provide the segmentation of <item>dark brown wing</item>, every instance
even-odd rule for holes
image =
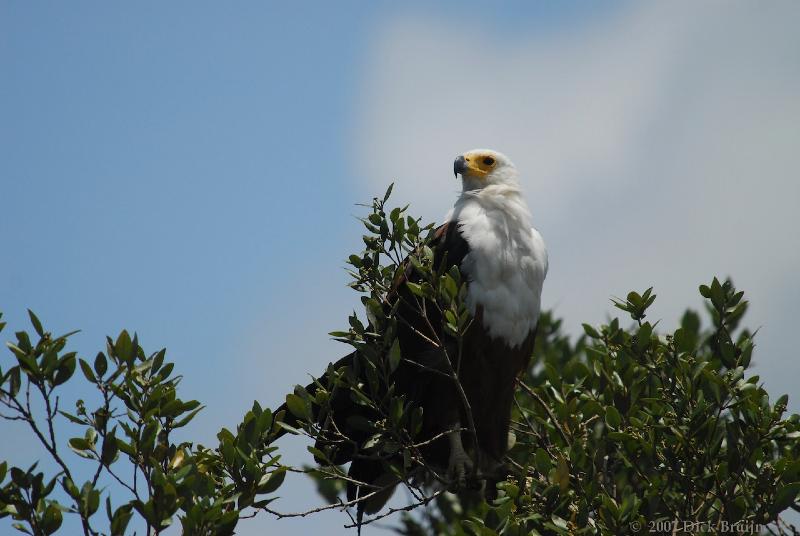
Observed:
[[[405,284],[409,281],[418,281],[410,261],[406,258],[403,262],[404,268],[394,282],[392,290],[387,297],[389,309],[398,300],[402,301],[398,314],[408,323],[401,323],[398,335],[403,355],[420,359],[417,363],[432,364],[440,357],[441,353],[433,352],[434,347],[428,342],[443,336],[439,333],[431,330],[431,326],[441,326],[441,320],[433,307],[428,307],[429,315],[427,320],[421,317],[418,311],[410,305],[416,300]],[[456,223],[448,222],[435,229],[433,238],[429,244],[434,252],[434,266],[445,271],[454,265],[460,266],[470,247],[459,231]],[[376,417],[369,414],[364,407],[353,403],[347,391],[337,391],[331,400],[331,408],[335,418],[335,424],[357,443],[368,438],[370,434],[353,430],[348,421],[352,422],[355,415],[369,419]],[[413,391],[409,400],[416,400],[415,392],[426,386],[426,374],[420,374],[420,368],[401,363],[396,371],[394,380],[399,383],[398,388],[402,394],[409,390]],[[352,370],[358,369],[354,362],[356,355],[354,351],[331,365],[333,371],[348,367]],[[284,403],[275,412],[284,411],[283,421],[291,426],[297,426],[297,420]],[[333,462],[339,464],[349,461],[354,451],[341,448]],[[327,385],[328,377],[326,373],[318,381],[307,386],[306,390],[313,396],[319,384]],[[316,419],[324,421],[329,415],[318,415],[318,408],[314,408]],[[421,337],[417,333],[423,333],[426,337]]]
[[[394,282],[392,290],[387,297],[387,309],[398,302],[398,338],[404,360],[398,365],[391,380],[397,394],[405,396],[407,401],[424,409],[423,435],[430,437],[443,431],[447,421],[451,423],[461,405],[460,398],[453,389],[453,382],[425,368],[441,368],[445,365],[444,352],[430,341],[439,341],[453,353],[456,343],[443,333],[441,319],[434,306],[426,306],[427,318],[423,317],[415,305],[417,300],[405,283],[419,280],[407,258],[402,271]],[[330,452],[333,464],[352,462],[349,471],[351,478],[363,482],[380,482],[384,485],[388,474],[382,462],[354,456],[373,434],[357,425],[365,421],[373,422],[380,417],[368,408],[354,402],[348,389],[332,390],[330,414],[322,414],[314,407],[315,417],[322,427],[333,426],[351,440],[346,443],[340,443],[330,450],[331,443],[321,440],[317,441],[316,448]],[[443,273],[454,265],[459,267],[469,251],[468,243],[461,234],[456,223],[448,222],[436,229],[430,245],[434,252],[434,268]],[[333,370],[348,369],[350,373],[363,374],[363,367],[359,366],[357,353],[353,352],[332,365]],[[432,463],[446,466],[447,452],[441,441],[428,448]],[[369,501],[366,509],[367,513],[379,510],[389,498],[388,494]],[[294,426],[298,422],[283,404],[277,411],[285,411],[284,422]],[[351,483],[348,487],[348,500],[354,500],[361,492],[358,486]],[[313,395],[319,386],[315,382],[305,389]],[[318,382],[323,385],[328,385],[327,373]]]

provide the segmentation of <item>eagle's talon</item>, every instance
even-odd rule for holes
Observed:
[[[448,467],[448,475],[452,478],[459,488],[465,488],[467,483],[467,476],[472,474],[474,466],[473,462],[465,452],[455,452],[450,457]]]

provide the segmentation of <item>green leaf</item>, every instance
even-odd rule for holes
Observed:
[[[384,204],[390,197],[393,190],[394,183],[391,183],[387,189],[383,199]]]
[[[705,298],[710,299],[711,295],[711,293],[710,288],[706,285],[704,284],[699,286],[699,291],[701,295]]]
[[[13,366],[7,373],[9,384],[9,392],[12,397],[16,397],[20,389],[21,385],[21,368],[18,366]]]
[[[90,443],[84,438],[77,437],[69,439],[68,443],[71,448],[78,451],[85,451],[90,449]]]
[[[98,377],[102,377],[107,370],[107,361],[105,355],[101,352],[99,352],[96,357],[94,363],[94,370]]]
[[[267,494],[272,493],[278,489],[284,481],[286,474],[286,468],[280,468],[269,474],[264,476],[259,484],[258,489],[258,494]]]
[[[473,536],[497,536],[497,532],[486,526],[483,521],[476,517],[469,519],[465,519],[461,521],[461,525],[466,529],[467,533]]]
[[[34,356],[29,354],[24,350],[18,346],[8,342],[7,345],[14,354],[22,370],[29,376],[37,377],[40,373],[40,371]]]
[[[307,421],[311,420],[311,415],[310,406],[304,399],[297,395],[293,394],[288,394],[286,397],[286,405],[292,414],[299,419]]]
[[[588,324],[584,323],[583,322],[582,326],[586,335],[594,339],[600,339],[601,337],[600,333],[592,326]]]
[[[12,527],[21,532],[28,534],[32,534],[32,533],[24,524],[20,523],[12,523]]]
[[[114,512],[111,522],[110,528],[113,535],[120,535],[124,534],[127,526],[133,514],[131,505],[123,505]]]
[[[287,424],[282,421],[275,421],[274,426],[280,428],[293,435],[299,435],[302,433],[298,429]]]
[[[793,461],[788,461],[781,475],[781,480],[785,482],[792,482],[797,480],[800,476],[800,460],[795,460]],[[2,481],[1,477],[0,481]]]
[[[33,347],[31,343],[29,335],[24,331],[19,331],[14,334],[17,338],[17,346],[25,353],[32,351]]]
[[[401,360],[401,352],[399,343],[399,339],[395,338],[395,339],[390,349],[388,356],[390,371],[393,372],[396,370]]]
[[[174,368],[174,363],[168,362],[161,367],[158,373],[158,377],[163,381],[170,376]]]
[[[328,333],[329,336],[336,338],[347,338],[350,334],[350,332],[346,331],[333,331]]]
[[[115,436],[115,429],[113,429],[104,437],[101,454],[101,462],[106,465],[110,465],[115,459],[119,449],[117,440]]]
[[[643,352],[649,347],[651,341],[652,331],[652,327],[649,322],[645,322],[640,328],[637,334],[636,345],[636,351],[641,354]]]
[[[413,294],[420,297],[425,297],[425,293],[421,285],[411,282],[406,282],[406,285]]]
[[[569,487],[570,481],[569,464],[563,456],[559,456],[557,465],[554,477],[555,482],[558,484],[562,492],[566,491]]]
[[[754,345],[752,341],[748,338],[740,343],[741,350],[741,354],[739,360],[742,366],[746,368],[749,367],[752,357],[752,353],[754,349]]]
[[[36,332],[40,337],[44,337],[45,333],[41,323],[37,316],[29,309],[27,311],[29,315],[30,320]]]
[[[129,456],[134,456],[136,453],[136,449],[130,444],[126,442],[119,438],[117,438],[117,446],[119,450]]]
[[[360,268],[362,265],[362,258],[357,255],[353,254],[348,257],[348,263],[357,268]]]
[[[42,515],[41,524],[41,530],[47,535],[55,533],[60,527],[63,521],[61,509],[56,504],[49,504]]]
[[[75,424],[83,425],[87,424],[85,422],[76,416],[66,412],[59,410],[58,413],[59,413],[66,418],[71,422]]]
[[[770,510],[774,516],[778,514],[790,506],[796,504],[798,493],[800,493],[800,482],[794,482],[785,485],[779,488],[775,495],[775,499],[770,508]]]
[[[135,357],[133,345],[130,336],[126,330],[122,330],[114,344],[114,350],[117,356],[123,361],[130,364]]]
[[[172,428],[175,429],[182,427],[189,423],[200,411],[205,408],[205,406],[201,406],[180,419],[172,424]]]
[[[721,310],[724,308],[725,300],[725,292],[722,286],[719,281],[716,277],[713,280],[709,290],[709,294],[708,298],[712,301],[712,303],[717,310]]]
[[[62,357],[59,362],[53,382],[54,387],[60,385],[68,381],[73,375],[75,371],[77,359],[75,353],[71,353]]]
[[[157,372],[162,366],[166,355],[166,351],[167,350],[163,349],[158,352],[152,357],[153,360],[151,369],[152,373]],[[165,377],[169,375],[169,374],[163,375],[161,376]]]
[[[94,514],[97,510],[99,508],[100,494],[99,490],[94,489],[90,481],[87,481],[81,489],[81,502],[80,506],[81,510],[85,515],[90,516]]]
[[[26,489],[30,486],[30,475],[24,471],[16,467],[11,467],[9,471],[10,473],[12,482],[21,488]]]
[[[723,363],[727,368],[734,368],[737,366],[736,359],[735,348],[731,340],[727,335],[723,335],[719,341],[720,356]]]
[[[673,338],[675,347],[678,352],[691,352],[695,350],[696,341],[694,333],[684,328],[679,328],[673,333]]]
[[[89,382],[93,383],[97,383],[97,380],[91,366],[83,359],[79,359],[80,366],[83,373],[85,377]]]
[[[613,429],[619,428],[622,421],[622,418],[619,412],[616,408],[612,406],[608,406],[606,409],[606,413],[605,420],[609,427]]]
[[[546,477],[549,473],[552,467],[552,462],[550,456],[547,451],[542,448],[538,448],[535,453],[534,460],[535,466],[537,471]]]

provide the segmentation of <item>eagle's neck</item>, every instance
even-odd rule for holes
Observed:
[[[510,347],[519,346],[535,327],[539,316],[541,291],[546,269],[546,255],[541,237],[532,229],[530,212],[517,186],[495,185],[478,190],[464,192],[456,203],[451,218],[458,223],[459,230],[469,245],[469,252],[462,261],[461,268],[467,275],[469,281],[467,303],[473,315],[481,307],[483,323],[492,337],[501,339]]]

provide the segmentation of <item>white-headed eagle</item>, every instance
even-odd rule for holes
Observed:
[[[439,436],[421,449],[426,463],[440,468],[462,485],[473,469],[488,475],[496,470],[508,448],[510,415],[517,377],[527,368],[533,349],[540,309],[541,293],[548,266],[547,254],[542,237],[531,225],[531,215],[520,188],[517,169],[505,155],[491,150],[478,149],[459,155],[454,162],[454,173],[462,177],[463,189],[443,224],[437,229],[430,245],[434,253],[434,266],[442,262],[459,267],[467,282],[466,302],[473,319],[461,342],[459,380],[470,406],[479,455],[471,434],[465,432],[467,417],[462,397],[452,379],[419,367],[420,362],[433,368],[442,351],[417,334],[442,324],[431,306],[427,322],[418,310],[403,303],[413,303],[414,299],[402,300],[397,314],[407,320],[398,324],[398,339],[403,359],[393,373],[395,393],[423,409],[423,422],[419,442]],[[336,465],[351,462],[349,473],[352,481],[384,486],[391,483],[392,475],[388,475],[383,464],[356,454],[359,448],[338,448],[333,461]],[[372,435],[349,425],[353,416],[374,417],[346,393],[338,396],[333,392],[329,420],[356,445],[362,445]],[[378,511],[390,496],[391,491],[359,505],[359,515]],[[395,287],[395,297],[410,296],[405,277]],[[351,482],[348,486],[348,501],[367,493]],[[355,354],[350,354],[333,365],[334,369],[351,364]],[[453,340],[444,333],[436,333],[438,340]],[[284,422],[297,423],[287,411]],[[316,383],[307,388],[310,393],[316,390]],[[475,459],[480,459],[482,467],[476,467]]]

